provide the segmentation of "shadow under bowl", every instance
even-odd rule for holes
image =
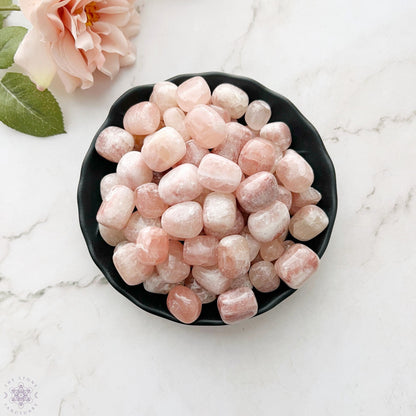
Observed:
[[[95,142],[100,132],[108,126],[123,127],[123,117],[127,110],[136,103],[149,100],[153,85],[144,85],[132,88],[119,97],[112,106],[106,119],[97,132],[83,161],[78,189],[78,207],[81,229],[92,258],[112,286],[136,305],[148,312],[173,321],[178,322],[169,312],[166,305],[166,296],[147,292],[142,285],[129,286],[121,279],[112,262],[113,247],[106,244],[99,234],[96,214],[101,203],[100,184],[102,177],[115,171],[117,165],[99,156],[95,149]],[[190,77],[200,75],[206,80],[212,90],[221,83],[231,83],[241,88],[248,94],[250,101],[258,99],[264,100],[271,106],[272,116],[270,121],[282,121],[289,125],[292,135],[292,148],[301,154],[313,168],[315,175],[313,186],[322,193],[322,199],[318,205],[325,211],[329,218],[329,225],[323,232],[313,239],[304,243],[322,257],[328,244],[336,216],[337,204],[336,178],[333,164],[316,129],[310,123],[288,99],[268,89],[252,79],[216,72],[179,75],[168,80],[178,85]],[[259,307],[257,316],[266,312],[296,291],[282,283],[276,291],[269,293],[262,293],[255,291]],[[203,305],[201,316],[192,325],[224,325],[218,312],[216,302]]]

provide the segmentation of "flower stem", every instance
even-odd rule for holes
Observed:
[[[20,10],[19,6],[15,5],[9,5],[11,6],[6,6],[0,7],[0,12],[19,11],[20,11]]]

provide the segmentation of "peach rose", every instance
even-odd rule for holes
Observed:
[[[21,43],[15,55],[15,62],[27,71],[31,79],[41,90],[48,87],[57,72],[67,91],[71,92],[78,87],[85,89],[91,87],[94,82],[93,74],[97,69],[112,79],[118,72],[120,67],[132,64],[135,60],[135,50],[129,38],[137,34],[139,29],[139,15],[134,6],[134,0],[20,0],[20,7],[26,17],[33,25]]]

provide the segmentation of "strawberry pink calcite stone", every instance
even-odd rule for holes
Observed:
[[[216,298],[217,296],[204,288],[194,279],[192,275],[189,275],[184,282],[184,285],[193,291],[200,299],[202,304],[205,304],[213,302]]]
[[[261,243],[260,250],[260,254],[263,260],[268,261],[273,261],[277,259],[284,253],[285,249],[283,245],[281,240],[278,238],[268,242]]]
[[[234,226],[236,218],[236,200],[233,194],[229,194],[216,192],[212,192],[206,196],[203,207],[203,223],[205,227],[214,232],[221,232],[230,229]]]
[[[192,290],[187,287],[183,286],[174,286],[169,292],[167,299],[167,306],[170,313],[182,323],[189,324],[197,320],[201,312],[202,304],[200,299]]]
[[[252,317],[256,315],[258,310],[258,306],[256,298],[253,291],[247,287],[240,287],[226,292],[220,295],[217,300],[218,309],[222,320],[227,324],[233,324]]]
[[[197,282],[204,288],[210,292],[216,295],[224,292],[230,288],[231,283],[232,279],[229,279],[222,274],[218,267],[214,266],[205,267],[201,266],[194,266],[192,269],[192,275]]]
[[[234,279],[247,273],[250,267],[250,258],[249,247],[246,239],[240,235],[230,235],[220,240],[218,247],[218,265],[219,269],[224,276],[231,279]]]
[[[186,151],[185,155],[175,166],[179,165],[180,164],[190,163],[198,167],[200,163],[204,156],[206,156],[209,152],[209,150],[201,147],[193,140],[188,140],[186,143]]]
[[[131,216],[127,224],[123,230],[126,239],[131,242],[136,243],[139,232],[144,228],[150,226],[161,227],[161,223],[160,218],[146,218],[141,215],[137,210]]]
[[[169,239],[167,234],[162,228],[150,226],[144,228],[140,231],[137,239],[138,255],[138,259],[142,264],[155,265],[162,263],[168,258],[169,248]]]
[[[165,126],[174,128],[178,131],[185,141],[187,141],[190,139],[190,135],[186,128],[184,120],[185,120],[185,114],[179,107],[173,107],[166,110],[163,114],[163,119]]]
[[[143,286],[145,290],[151,293],[162,294],[168,294],[170,290],[174,287],[178,285],[177,283],[169,283],[164,280],[158,275],[157,271],[156,271],[148,278],[143,282]]]
[[[247,241],[249,247],[250,261],[253,261],[259,253],[260,248],[261,244],[260,242],[254,239],[254,238],[250,233],[247,226],[242,230],[241,234]]]
[[[154,268],[152,265],[147,265],[140,263],[138,253],[138,247],[133,243],[123,243],[116,247],[113,256],[113,262],[118,272],[126,284],[131,285],[138,285],[144,281],[152,275]]]
[[[111,190],[113,186],[120,185],[120,183],[116,173],[111,173],[107,175],[106,175],[101,179],[100,186],[100,190],[101,198],[104,200],[109,191]]]
[[[308,241],[320,234],[328,225],[329,221],[328,217],[324,211],[319,207],[315,205],[308,205],[299,209],[290,221],[289,228],[291,235],[300,241]]]
[[[132,135],[124,129],[114,126],[110,126],[104,129],[103,129],[97,138],[95,145],[95,149],[99,155],[112,162],[118,163],[121,157],[126,153],[133,150],[134,144],[134,139]]]
[[[278,185],[275,176],[269,172],[258,172],[248,177],[243,181],[240,184],[237,189],[236,194],[237,199],[241,207],[247,212],[255,212],[265,208],[268,206],[278,198]]]
[[[213,109],[209,106],[205,105],[199,105],[193,109],[185,116],[185,125],[192,139],[196,141],[198,145],[204,148],[209,149],[217,146],[225,140],[226,134],[226,124],[222,117]]]
[[[169,252],[167,260],[165,262],[161,263],[156,266],[159,276],[164,280],[169,283],[178,283],[184,280],[188,276],[190,272],[190,265],[184,262],[183,253],[183,246],[179,241],[169,240]]]
[[[281,151],[285,151],[291,145],[292,139],[290,130],[286,123],[282,122],[273,122],[267,124],[261,128],[259,135],[263,138],[271,141],[278,145]]]
[[[190,201],[196,198],[202,193],[203,187],[198,179],[198,169],[194,164],[186,163],[178,166],[168,172],[159,182],[159,192],[160,196],[165,203],[169,205],[173,205],[181,202]]]
[[[270,119],[271,115],[271,110],[270,105],[266,102],[262,100],[253,100],[248,106],[245,115],[245,120],[248,126],[253,130],[257,132],[264,126],[267,124]]]
[[[275,148],[271,142],[260,138],[256,138],[248,141],[241,150],[238,161],[238,164],[245,175],[252,175],[258,172],[265,171],[271,172],[275,164],[276,155]]]
[[[130,107],[125,114],[123,120],[123,125],[125,129],[129,132],[134,135],[147,135],[155,132],[159,126],[161,117],[160,111],[156,104],[152,103],[148,101],[144,101]]]
[[[196,237],[202,230],[203,226],[202,213],[202,209],[199,203],[192,201],[188,201],[173,205],[164,212],[161,219],[162,228],[170,235],[179,239],[183,239]]]
[[[112,188],[103,201],[97,213],[97,222],[105,226],[119,230],[123,229],[126,225],[134,208],[134,195],[131,189],[123,185],[117,185]]]
[[[136,188],[135,193],[135,203],[137,210],[140,214],[142,216],[146,218],[159,218],[168,207],[168,205],[160,198],[158,186],[154,183],[146,183]]]
[[[277,178],[289,191],[298,193],[306,191],[312,184],[314,179],[314,174],[312,169],[308,162],[300,155],[295,151],[289,148],[277,165],[276,170],[276,174]]]
[[[228,83],[224,83],[217,86],[214,90],[212,94],[212,101],[214,105],[221,107],[227,110],[233,119],[238,119],[243,116],[247,109],[249,102],[249,98],[246,92],[241,89],[240,88]]]
[[[195,76],[185,81],[177,87],[176,99],[179,106],[184,112],[189,112],[193,108],[199,104],[209,104],[211,97],[211,92],[206,80],[199,76]]]
[[[248,227],[251,234],[258,242],[268,242],[278,237],[286,231],[290,221],[290,216],[286,206],[281,201],[276,201],[266,208],[251,214],[248,219]]]
[[[204,227],[204,229],[207,235],[211,235],[214,236],[220,240],[221,239],[227,236],[236,234],[240,234],[243,229],[245,224],[244,219],[244,218],[241,212],[237,209],[236,212],[236,218],[234,224],[231,228],[227,229],[224,229],[220,231],[214,231],[212,230],[208,227]]]
[[[101,236],[106,243],[111,246],[115,246],[126,239],[123,230],[118,230],[111,228],[105,226],[101,224],[98,224],[98,229]]]
[[[213,153],[224,157],[231,160],[236,163],[238,162],[238,158],[243,147],[252,137],[251,131],[246,127],[236,122],[231,122],[226,124],[226,136],[224,141],[212,150]]]
[[[321,193],[314,188],[310,187],[305,191],[301,193],[292,193],[292,204],[290,210],[290,214],[293,215],[301,208],[307,205],[316,205],[320,201],[322,197]]]
[[[205,235],[201,235],[190,239],[186,239],[184,242],[183,254],[184,260],[187,264],[191,265],[206,266],[212,266],[216,265],[218,261],[217,256],[217,251],[219,240],[212,236]]]
[[[210,153],[205,156],[201,161],[198,170],[198,177],[199,181],[204,187],[213,191],[228,193],[234,192],[240,183],[242,178],[242,173],[240,167],[235,163],[230,160],[218,155]]]
[[[212,105],[209,106],[213,109],[221,116],[225,123],[229,123],[231,120],[231,118],[229,112],[223,108],[218,106]]]
[[[302,244],[294,244],[286,250],[284,254],[275,262],[275,268],[278,276],[290,287],[294,289],[297,289],[302,286],[307,279],[317,270],[319,263],[319,258],[314,251],[313,251],[308,247]]]
[[[163,82],[158,82],[154,85],[150,100],[152,102],[158,106],[159,110],[162,115],[168,109],[172,107],[177,107],[176,97],[177,87],[174,83],[167,81],[161,81]]]
[[[245,274],[240,276],[236,278],[231,280],[231,282],[230,289],[234,289],[242,287],[247,287],[251,289],[253,288],[253,286],[249,278],[249,274],[247,273]]]
[[[250,280],[255,288],[260,292],[267,293],[275,290],[279,287],[280,283],[280,279],[277,275],[276,271],[272,262],[268,261],[259,261],[251,266],[249,273]]]
[[[285,204],[289,211],[291,209],[292,203],[292,193],[283,186],[281,185],[278,186],[278,191],[277,200]]]
[[[132,151],[125,154],[120,160],[117,166],[116,170],[118,179],[120,183],[134,190],[139,186],[152,180],[153,174],[152,170],[148,167],[139,151]]]
[[[142,155],[147,165],[153,170],[157,172],[162,172],[168,169],[184,157],[186,150],[185,142],[181,135],[172,127],[164,127],[146,138],[142,148]]]

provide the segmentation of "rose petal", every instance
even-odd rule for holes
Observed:
[[[126,55],[122,56],[120,56],[120,66],[122,67],[132,65],[136,60],[136,49],[134,45],[130,42],[129,43],[129,51]]]
[[[102,73],[113,79],[114,77],[119,71],[120,66],[119,55],[115,53],[106,53],[105,56],[105,61],[103,65],[99,68]]]
[[[19,46],[15,54],[14,61],[26,71],[28,72],[30,78],[37,86],[41,90],[47,88],[50,84],[56,72],[56,66],[50,52],[50,44],[41,39],[41,34],[36,29],[32,28],[28,32]]]

